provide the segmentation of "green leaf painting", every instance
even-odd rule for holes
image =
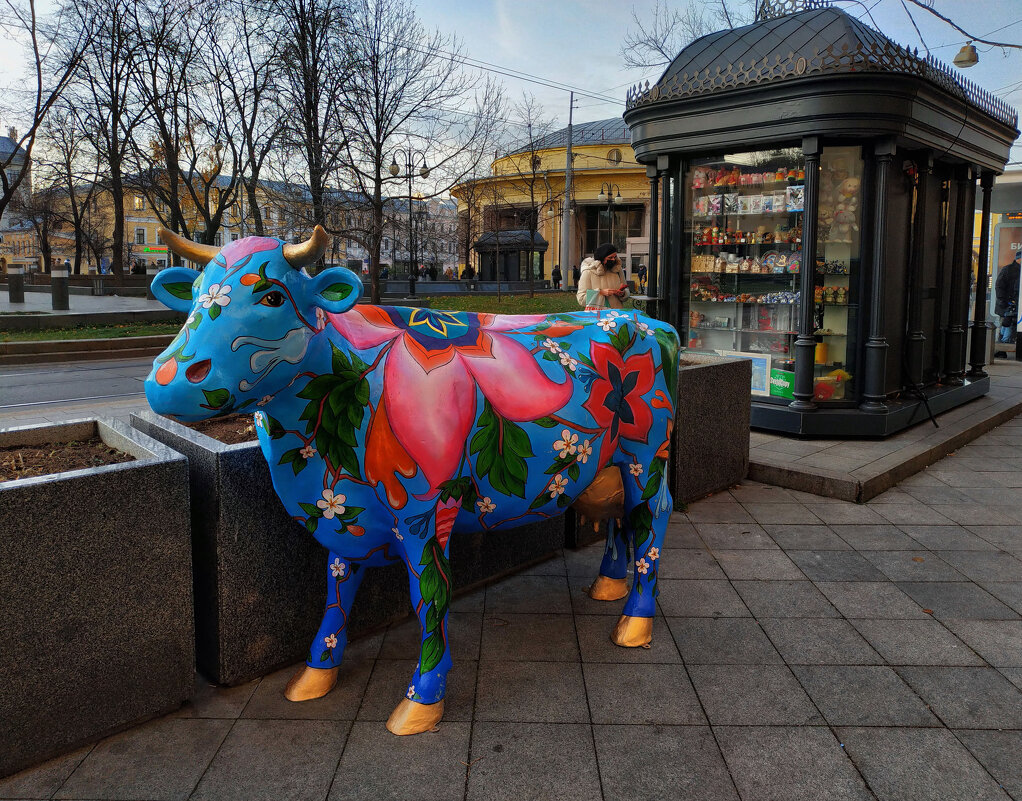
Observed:
[[[330,301],[341,301],[345,299],[354,291],[352,286],[346,283],[338,283],[332,284],[324,289],[321,293],[324,298]]]
[[[363,376],[368,368],[355,354],[350,357],[331,343],[333,373],[320,375],[310,380],[297,396],[308,401],[299,419],[306,421],[306,433],[315,435],[315,446],[333,471],[343,470],[350,475],[361,477],[360,461],[356,453],[357,433],[361,427],[369,397],[368,379]]]
[[[425,624],[427,635],[422,644],[420,660],[420,672],[424,674],[436,668],[441,660],[446,649],[446,642],[442,624],[449,608],[452,589],[451,570],[449,562],[435,535],[426,542],[420,562],[422,569],[419,575],[419,590],[423,601],[431,605],[427,610]]]
[[[524,498],[527,469],[525,459],[534,456],[528,434],[521,427],[497,414],[487,400],[478,422],[479,429],[470,441],[470,454],[477,455],[476,468],[478,476],[488,478],[495,491],[508,496],[512,495]]]
[[[187,282],[171,282],[163,284],[163,287],[168,293],[177,298],[187,300],[192,300],[192,284]]]

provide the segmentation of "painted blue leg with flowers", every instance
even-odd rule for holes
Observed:
[[[606,547],[598,577],[588,591],[591,598],[595,600],[614,601],[625,597],[628,592],[627,573],[629,562],[629,540],[627,528],[616,523],[614,519],[608,519]]]
[[[310,647],[309,655],[304,666],[292,677],[285,689],[285,697],[296,702],[311,700],[326,695],[336,684],[338,671],[348,640],[348,621],[352,604],[365,570],[365,564],[345,559],[330,551],[327,578],[327,599],[324,615],[318,632]]]
[[[454,517],[447,516],[447,520],[441,522],[437,533],[427,539],[419,553],[412,548],[407,549],[411,601],[420,625],[421,640],[419,662],[407,688],[405,698],[394,711],[387,722],[388,729],[397,734],[413,734],[431,729],[442,717],[448,674],[452,665],[448,634],[448,621],[452,587],[452,579],[447,549],[449,529]]]
[[[673,502],[667,486],[666,467],[662,460],[654,459],[651,464],[650,474],[644,484],[639,480],[639,476],[631,475],[625,482],[625,506],[628,511],[628,524],[634,549],[635,579],[623,612],[624,616],[650,618],[655,615],[660,555],[673,506]]]
[[[340,666],[348,639],[348,618],[357,591],[365,572],[365,567],[359,563],[346,560],[331,551],[329,558],[327,581],[327,599],[323,620],[310,648],[307,664],[315,668],[331,668]]]

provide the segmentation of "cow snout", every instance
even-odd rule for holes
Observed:
[[[211,359],[204,359],[191,365],[186,369],[185,374],[188,381],[192,383],[199,383],[205,379],[209,373],[211,368]]]

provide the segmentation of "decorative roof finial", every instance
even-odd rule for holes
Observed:
[[[830,0],[759,0],[756,13],[755,21],[758,22],[805,11],[813,10],[830,7]]]

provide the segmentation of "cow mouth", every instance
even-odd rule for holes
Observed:
[[[208,358],[189,366],[185,372],[187,380],[192,383],[198,383],[204,380],[207,376],[211,367],[211,362]]]

